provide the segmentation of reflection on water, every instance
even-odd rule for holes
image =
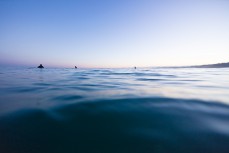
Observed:
[[[0,152],[7,153],[19,153],[23,152],[34,153],[61,153],[65,152],[72,153],[105,153],[109,152],[114,153],[184,153],[213,153],[217,152],[226,153],[229,149],[229,82],[228,77],[229,73],[229,69],[130,69],[45,69],[14,69],[1,69],[0,78],[1,85],[0,90]]]

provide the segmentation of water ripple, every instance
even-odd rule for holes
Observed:
[[[84,98],[82,97],[84,96],[76,95],[60,95],[62,96],[57,96],[52,98],[52,100],[57,101],[74,101],[80,99]]]

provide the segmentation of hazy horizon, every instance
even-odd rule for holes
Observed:
[[[19,1],[13,0],[0,0],[0,65],[37,66],[42,63],[45,67],[73,67],[75,66],[87,68],[117,68],[128,67],[181,66],[199,65],[219,63],[223,63],[229,61],[229,1],[223,0],[192,0],[188,1],[174,0],[111,0],[107,1],[105,0],[35,0],[34,1],[24,0]]]

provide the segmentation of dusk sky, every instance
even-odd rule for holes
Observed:
[[[229,0],[0,0],[0,65],[13,65],[36,66],[41,63],[45,66],[64,67],[74,67],[75,65],[79,67],[127,67],[170,66],[193,65],[224,62],[229,62]]]

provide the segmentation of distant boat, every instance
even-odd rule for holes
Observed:
[[[75,69],[77,69],[77,66],[75,66]]]

